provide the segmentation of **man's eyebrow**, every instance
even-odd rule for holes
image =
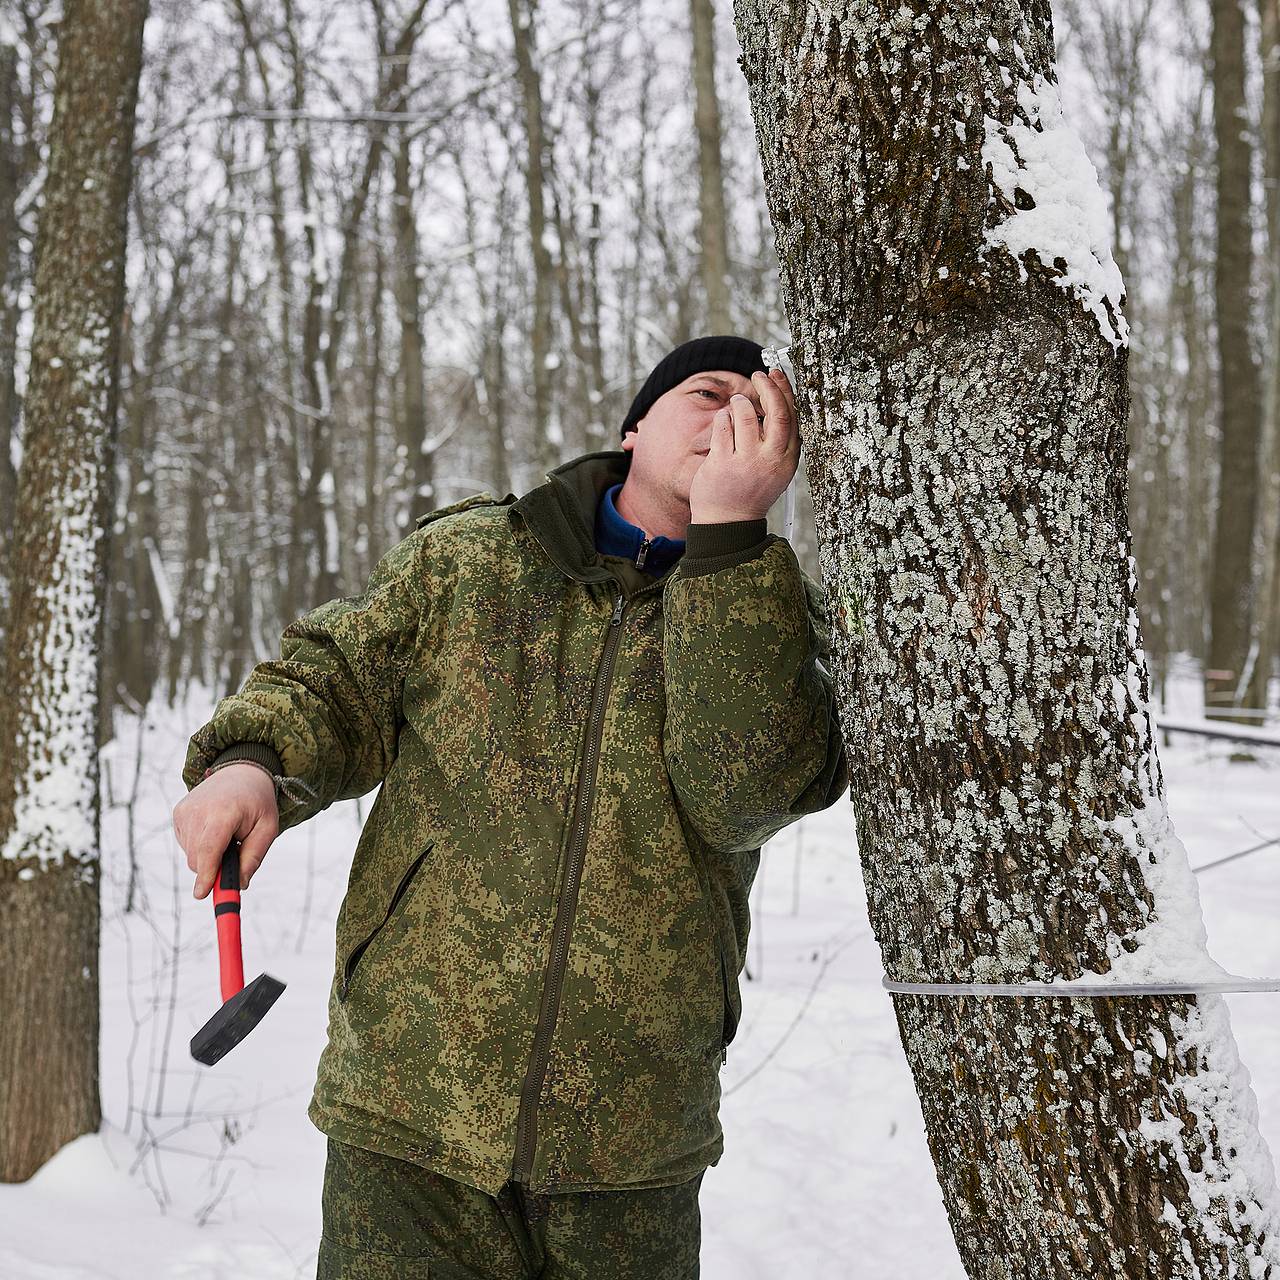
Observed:
[[[690,380],[697,380],[708,381],[714,384],[722,390],[727,391],[733,386],[727,380],[707,374],[700,374],[692,375]],[[759,411],[762,407],[759,398],[755,393],[753,387],[751,393],[746,393],[753,404]]]

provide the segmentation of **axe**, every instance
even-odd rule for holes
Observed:
[[[240,923],[239,853],[240,841],[233,837],[222,857],[219,875],[212,892],[218,942],[222,1005],[190,1041],[192,1057],[206,1066],[215,1064],[251,1032],[285,988],[285,984],[265,973],[260,974],[246,987],[244,983]]]

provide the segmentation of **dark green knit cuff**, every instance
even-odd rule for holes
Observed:
[[[247,742],[234,744],[220,752],[210,764],[209,769],[228,762],[239,760],[251,761],[260,764],[269,769],[273,775],[283,775],[283,765],[278,753],[268,744]]]
[[[685,577],[706,574],[743,563],[759,556],[775,537],[767,532],[767,518],[709,523],[689,523],[685,537],[685,550],[677,565],[677,572]]]

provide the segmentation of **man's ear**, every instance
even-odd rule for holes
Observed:
[[[628,453],[633,449],[636,436],[636,429],[633,428],[623,435],[620,444],[620,448]]]

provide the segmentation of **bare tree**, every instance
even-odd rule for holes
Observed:
[[[37,254],[34,331],[13,547],[10,629],[3,657],[5,698],[0,699],[0,968],[0,1181],[25,1181],[69,1140],[97,1129],[101,1118],[98,1084],[99,801],[97,740],[100,656],[107,542],[112,517],[117,391],[132,140],[146,0],[66,0],[61,23],[55,103]]]
[[[1083,147],[1060,113],[1048,3],[787,5],[780,0],[737,0],[737,22],[781,264],[812,488],[869,911],[888,974],[902,983],[1040,983],[1092,974],[1102,984],[1223,976],[1206,954],[1192,875],[1168,820],[1146,698],[1125,507],[1127,390],[1122,284],[1109,252],[1107,211]],[[895,1010],[961,1260],[972,1278],[1184,1280],[1211,1274],[1265,1274],[1280,1261],[1275,1180],[1221,997],[1018,998],[960,993],[896,995]]]
[[[695,99],[695,125],[698,139],[701,281],[706,301],[708,326],[713,333],[733,332],[728,283],[729,253],[722,167],[720,111],[715,78],[715,14],[713,0],[690,0],[690,9]]]
[[[1164,316],[1165,342],[1172,349],[1176,391],[1174,424],[1180,448],[1173,496],[1166,517],[1173,599],[1170,603],[1170,651],[1181,650],[1203,663],[1207,650],[1208,613],[1205,605],[1212,566],[1211,526],[1218,477],[1213,444],[1207,424],[1213,421],[1217,382],[1208,335],[1212,330],[1210,220],[1206,212],[1211,193],[1208,173],[1211,155],[1208,85],[1203,77],[1176,101],[1158,136],[1159,153],[1170,178],[1164,190],[1161,213],[1170,249],[1169,294]]]
[[[18,335],[18,307],[17,302],[19,263],[17,240],[18,154],[12,126],[16,104],[17,62],[16,33],[0,18],[0,644],[4,635],[3,603],[7,595],[4,566],[7,561],[16,487],[16,477],[11,458],[10,441],[16,435],[18,424],[15,372]]]
[[[1213,0],[1212,50],[1214,122],[1217,151],[1217,245],[1214,289],[1220,371],[1220,479],[1210,591],[1210,643],[1204,682],[1206,705],[1239,705],[1244,692],[1244,671],[1250,640],[1254,525],[1257,505],[1261,400],[1258,362],[1251,347],[1252,286],[1251,145],[1246,104],[1245,23],[1243,6],[1236,0]]]
[[[1249,660],[1249,691],[1244,701],[1252,707],[1267,708],[1269,685],[1280,639],[1280,4],[1275,0],[1260,0],[1261,20],[1260,38],[1263,73],[1263,140],[1268,256],[1267,264],[1268,346],[1265,368],[1261,494],[1257,535],[1258,587],[1253,639]]]
[[[21,406],[18,391],[20,324],[33,271],[32,242],[42,169],[41,152],[46,139],[40,104],[47,92],[43,86],[52,78],[53,40],[39,0],[12,0],[0,13],[0,647],[4,643],[10,594],[8,577],[15,517],[17,482],[11,447],[20,440]]]
[[[533,310],[529,338],[532,372],[533,451],[540,471],[549,470],[559,459],[560,432],[552,416],[552,362],[555,357],[552,329],[552,292],[554,285],[554,266],[547,238],[551,233],[545,209],[546,166],[541,75],[536,50],[537,28],[537,0],[508,0],[518,84],[522,102],[525,143],[525,179],[528,207],[528,228],[533,270]]]

